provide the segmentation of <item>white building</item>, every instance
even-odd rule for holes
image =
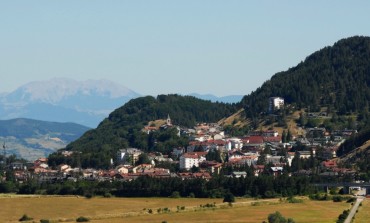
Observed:
[[[205,156],[204,155],[200,153],[193,152],[191,153],[184,153],[180,158],[180,169],[183,169],[190,170],[193,166],[198,167],[199,167],[199,164],[206,160]]]
[[[117,162],[120,164],[126,164],[133,165],[138,159],[140,154],[142,154],[142,151],[138,149],[134,148],[128,148],[126,149],[120,149],[117,154]]]
[[[270,97],[269,100],[269,112],[283,108],[284,104],[284,99],[280,97]]]

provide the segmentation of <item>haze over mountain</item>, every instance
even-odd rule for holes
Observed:
[[[120,107],[130,100],[141,95],[132,90],[108,80],[97,80],[77,81],[72,79],[62,78],[55,78],[48,80],[31,82],[19,87],[15,91],[8,93],[0,93],[0,116],[2,120],[17,118],[27,118],[39,120],[59,122],[72,122],[91,127],[95,127],[114,110]],[[242,99],[243,95],[234,95],[219,97],[209,94],[201,94],[193,93],[189,95],[205,100],[209,100],[213,102],[236,103]]]
[[[47,81],[38,81],[29,83],[22,86],[10,93],[6,93],[0,94],[0,113],[2,120],[22,117],[48,121],[63,122],[74,122],[91,127],[95,127],[111,112],[116,108],[121,106],[131,99],[139,96],[139,94],[127,88],[107,80],[98,80],[76,81],[71,79],[59,78],[55,78]]]
[[[56,151],[56,150],[64,147],[71,142],[78,138],[90,128],[78,124],[70,123],[62,123],[41,121],[29,119],[19,118],[20,119],[4,120],[0,120],[0,139],[1,145],[6,144],[6,153],[15,155],[18,157],[30,160],[34,160],[41,157],[46,157],[51,153]]]

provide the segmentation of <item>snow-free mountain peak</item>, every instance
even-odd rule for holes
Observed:
[[[16,90],[6,96],[8,102],[21,101],[34,102],[57,103],[70,97],[75,97],[76,95],[87,96],[98,96],[113,99],[123,97],[137,97],[139,94],[123,86],[108,80],[95,80],[77,81],[72,79],[62,78],[55,78],[45,81],[36,81],[28,83],[20,87]]]

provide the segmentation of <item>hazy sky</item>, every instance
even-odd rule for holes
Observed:
[[[229,1],[205,0],[169,1],[119,0],[115,1],[105,0],[62,0],[58,1],[0,0],[0,92],[9,92],[30,81],[47,80],[56,77],[69,77],[77,80],[96,79],[108,79],[125,86],[141,94],[180,93],[210,93],[219,96],[235,94],[248,94],[277,72],[286,70],[296,65],[310,54],[343,38],[358,35],[370,36],[370,1],[327,0],[301,1],[261,1],[233,0]]]

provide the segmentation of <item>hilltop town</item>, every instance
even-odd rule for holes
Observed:
[[[17,182],[25,182],[31,179],[41,182],[56,182],[86,180],[91,181],[131,181],[143,176],[158,178],[167,178],[194,179],[198,178],[208,180],[221,174],[228,177],[240,177],[268,175],[275,177],[285,174],[297,176],[311,176],[316,175],[323,179],[330,179],[334,177],[355,180],[358,174],[354,168],[338,164],[337,150],[346,139],[358,133],[355,129],[346,129],[330,131],[324,127],[300,128],[300,136],[290,130],[279,132],[274,128],[249,131],[247,135],[240,137],[227,135],[219,123],[199,123],[192,128],[186,128],[173,124],[169,114],[166,120],[159,121],[156,125],[152,122],[141,130],[146,134],[164,131],[175,131],[178,137],[183,136],[187,137],[189,143],[183,147],[175,147],[171,149],[171,153],[165,155],[160,152],[146,152],[139,148],[122,148],[118,150],[116,157],[112,157],[110,168],[105,169],[87,168],[81,168],[81,164],[73,166],[66,163],[58,164],[48,162],[48,158],[40,158],[32,162],[12,162],[9,158],[7,168],[2,181],[13,179]],[[284,99],[279,97],[269,98],[269,112],[274,116],[284,108]],[[304,113],[305,119],[331,119],[325,111],[317,113]],[[59,153],[64,157],[77,159],[80,152],[63,150]]]

